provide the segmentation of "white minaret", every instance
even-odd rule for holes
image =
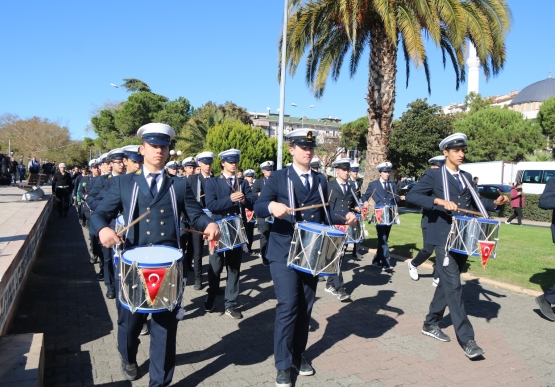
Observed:
[[[466,59],[466,64],[468,68],[468,94],[472,92],[477,93],[479,92],[479,73],[480,61],[477,56],[476,49],[472,42],[469,41],[469,56],[467,60]]]

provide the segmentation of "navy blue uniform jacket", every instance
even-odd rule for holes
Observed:
[[[371,194],[372,198],[377,206],[390,205],[397,205],[397,199],[398,201],[397,193],[397,189],[395,183],[388,182],[389,186],[388,193],[384,188],[382,183],[379,179],[371,182],[368,186],[366,192],[361,196],[364,203],[370,198]],[[395,195],[391,194],[392,191]],[[372,191],[374,194],[372,195]]]
[[[195,198],[199,198],[197,200],[203,208],[206,208],[205,196],[205,192],[206,178],[200,172],[199,174],[191,175],[186,178],[187,181],[191,188],[193,193],[195,194]],[[212,177],[209,179],[208,180],[212,179]]]
[[[444,245],[451,228],[452,216],[457,215],[468,215],[460,211],[448,212],[441,206],[434,205],[435,198],[444,199],[443,183],[442,176],[442,168],[427,170],[423,176],[409,192],[406,197],[407,202],[427,210],[433,210],[428,213],[428,221],[426,239],[425,243],[436,245]],[[449,173],[447,173],[449,187],[450,201],[454,202],[460,208],[477,211],[478,209],[469,190],[466,186],[461,193],[458,184],[454,177]],[[486,210],[493,211],[495,207],[493,200],[481,198],[481,200]],[[471,185],[472,177],[468,172],[460,171],[466,178]]]
[[[227,217],[241,214],[240,207],[238,202],[231,202],[230,195],[234,192],[223,174],[219,176],[211,178],[206,181],[205,192],[206,206],[213,214],[212,218],[217,219],[227,218]],[[251,189],[248,182],[239,179],[240,191],[245,195],[245,202],[242,206],[252,211],[254,204],[254,200]],[[234,187],[235,191],[238,191],[237,180],[234,180]],[[243,214],[243,223],[247,222]]]
[[[118,211],[121,207],[123,216],[127,224],[130,211],[133,211],[133,220],[150,209],[151,213],[130,229],[125,243],[126,247],[158,244],[176,247],[179,235],[176,235],[174,215],[169,190],[172,185],[175,191],[178,216],[183,212],[189,220],[189,225],[202,232],[212,220],[203,212],[186,180],[179,178],[172,178],[167,174],[163,175],[163,181],[157,196],[153,198],[141,169],[135,173],[119,176],[112,185],[104,198],[91,216],[90,227],[93,234],[97,235],[101,229],[108,226],[109,222],[117,216]],[[139,187],[136,208],[130,208],[133,189],[136,183]]]
[[[289,206],[288,175],[292,181],[295,199],[294,204],[295,208],[303,207],[322,203],[318,189],[318,185],[322,186],[324,200],[328,200],[328,186],[325,175],[311,171],[313,182],[308,193],[302,181],[291,166],[272,173],[266,183],[255,205],[255,213],[260,217],[264,218],[270,216],[269,205],[273,200]],[[267,260],[286,263],[288,256],[295,223],[304,221],[328,224],[323,207],[295,212],[295,219],[292,215],[281,218],[275,218],[271,231],[267,247]],[[334,211],[330,211],[331,223],[340,224],[345,222],[335,214],[345,216],[348,211]]]

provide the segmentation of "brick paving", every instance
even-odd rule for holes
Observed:
[[[482,359],[470,361],[455,341],[444,343],[420,334],[421,326],[434,290],[431,284],[431,272],[424,267],[420,281],[410,280],[405,263],[398,262],[394,275],[385,274],[370,266],[370,256],[344,262],[344,276],[352,301],[342,303],[324,290],[324,282],[319,283],[306,356],[317,370],[312,377],[294,376],[295,386],[555,386],[555,324],[544,319],[538,313],[533,297],[470,281],[463,282],[466,309],[475,328],[477,343],[487,351]],[[119,370],[120,361],[116,346],[116,303],[103,297],[106,291],[104,284],[94,280],[95,267],[88,262],[87,235],[79,225],[73,210],[66,219],[58,219],[55,211],[49,221],[44,240],[26,287],[10,333],[44,332],[46,351],[45,386],[148,386],[148,336],[141,338],[138,360],[141,377],[132,383],[124,381]],[[259,258],[243,255],[240,302],[244,318],[236,321],[223,314],[223,295],[217,298],[214,313],[206,314],[203,308],[205,289],[196,292],[190,285],[186,287],[187,317],[178,327],[177,363],[173,386],[274,386],[276,372],[273,363],[273,336],[275,297],[268,268],[263,267]],[[456,338],[448,315],[441,325],[445,333]]]

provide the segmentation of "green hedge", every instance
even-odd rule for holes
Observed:
[[[523,219],[528,220],[534,221],[551,222],[552,216],[552,210],[544,210],[539,208],[538,205],[540,195],[534,194],[524,194],[525,202],[525,206],[523,209]],[[489,212],[490,216],[509,217],[513,212],[512,207],[508,204],[501,207],[500,213],[493,212]]]

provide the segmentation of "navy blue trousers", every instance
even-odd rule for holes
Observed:
[[[150,359],[149,372],[150,380],[149,387],[169,386],[172,380],[174,372],[176,359],[176,336],[178,321],[175,317],[177,310],[169,312],[152,313],[150,321]],[[137,362],[136,358],[140,342],[139,335],[143,325],[147,321],[148,314],[142,313],[132,313],[121,305],[117,300],[118,322],[118,331],[117,335],[118,341],[118,350],[123,362],[128,364]]]
[[[308,338],[310,317],[315,299],[318,277],[287,267],[286,263],[271,261],[270,268],[277,300],[275,316],[274,345],[274,353],[276,370],[287,370],[294,363],[299,366],[301,357],[306,348]]]
[[[390,266],[389,255],[389,251],[388,240],[391,229],[392,226],[376,226],[378,241],[377,255],[374,260],[380,262],[382,266],[388,267]]]

